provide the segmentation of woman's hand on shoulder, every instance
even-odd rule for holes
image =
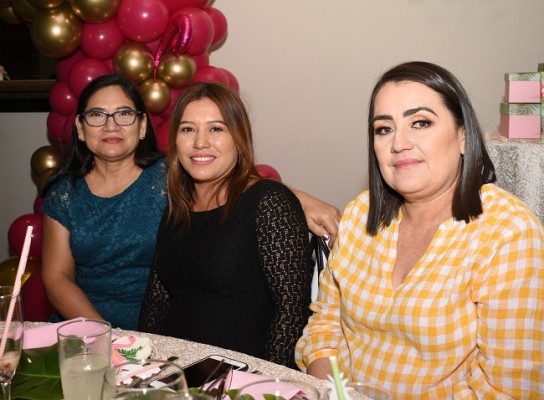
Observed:
[[[329,238],[329,246],[332,246],[336,238],[341,215],[339,209],[302,191],[295,189],[291,189],[301,203],[306,219],[309,228],[312,233],[321,237],[325,236]]]

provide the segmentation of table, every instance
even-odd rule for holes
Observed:
[[[496,132],[484,133],[487,150],[494,164],[496,172],[498,186],[520,198],[527,206],[533,210],[542,223],[544,223],[544,143],[536,139],[508,139]]]
[[[166,359],[171,356],[177,356],[180,358],[175,362],[184,367],[209,355],[218,355],[230,358],[244,362],[249,365],[249,371],[259,371],[266,376],[296,380],[308,383],[314,386],[323,395],[328,389],[325,381],[296,370],[242,353],[213,346],[171,337],[126,330],[114,329],[113,332],[119,336],[133,335],[143,337],[149,337],[157,352],[152,356],[161,359]],[[43,322],[25,322],[25,330],[45,324]],[[363,395],[353,394],[353,400],[368,400],[369,398]]]

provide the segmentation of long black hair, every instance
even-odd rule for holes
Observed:
[[[366,229],[370,235],[376,235],[381,228],[388,226],[397,215],[400,207],[404,202],[403,197],[397,192],[387,185],[381,174],[374,148],[373,124],[375,101],[377,94],[386,83],[393,82],[416,82],[426,86],[440,94],[447,109],[451,112],[458,127],[463,127],[465,132],[465,153],[459,166],[459,178],[454,193],[452,204],[452,215],[458,221],[463,220],[468,223],[479,216],[482,212],[480,193],[482,185],[496,181],[495,169],[486,149],[481,129],[476,114],[468,96],[462,85],[454,75],[443,67],[431,63],[418,61],[399,64],[383,74],[376,83],[370,98],[368,121],[369,177],[370,206]]]

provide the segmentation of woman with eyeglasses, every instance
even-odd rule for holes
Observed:
[[[136,329],[141,303],[147,282],[154,253],[157,231],[162,213],[167,204],[164,156],[157,149],[153,128],[142,97],[136,86],[126,77],[113,74],[99,77],[88,84],[79,97],[71,140],[61,163],[44,188],[42,270],[44,283],[49,300],[59,313],[51,319],[80,317],[105,319],[117,328]],[[321,235],[325,232],[334,238],[340,214],[337,209],[303,192],[296,192],[304,206],[309,227],[315,233]]]

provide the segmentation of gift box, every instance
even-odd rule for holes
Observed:
[[[505,73],[505,92],[504,101],[510,103],[540,103],[541,99],[541,72],[527,72],[523,73]]]
[[[540,139],[541,135],[541,108],[540,103],[534,104],[521,104],[502,102],[500,106],[500,134],[508,138]]]

